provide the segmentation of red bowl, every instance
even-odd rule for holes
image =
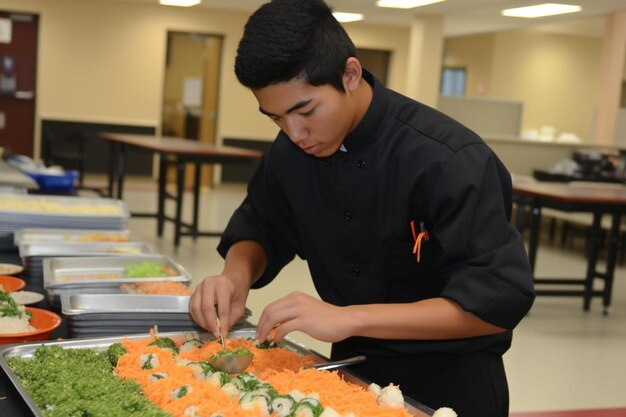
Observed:
[[[61,325],[61,318],[55,313],[42,309],[30,307],[26,307],[26,310],[30,311],[32,314],[30,325],[36,328],[36,330],[22,333],[4,334],[0,334],[0,344],[9,344],[36,341],[48,340],[53,331]]]
[[[20,290],[25,287],[25,281],[21,279],[9,276],[0,275],[0,284],[5,292],[11,292]]]

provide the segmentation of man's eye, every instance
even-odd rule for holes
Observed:
[[[301,112],[301,116],[307,117],[312,115],[314,113],[315,109],[315,108],[312,109],[306,112],[302,113]]]

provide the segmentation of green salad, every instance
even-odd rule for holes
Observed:
[[[134,381],[118,379],[113,373],[113,361],[117,362],[120,352],[119,345],[110,352],[97,352],[91,349],[64,349],[59,346],[39,347],[31,359],[9,358],[8,363],[13,372],[19,377],[27,392],[46,417],[118,416],[131,417],[161,417],[172,416],[144,397],[141,386]]]

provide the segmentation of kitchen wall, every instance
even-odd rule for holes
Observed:
[[[566,34],[548,33],[531,29],[506,31],[490,34],[446,39],[444,58],[444,65],[467,67],[467,95],[518,101],[524,102],[522,129],[538,129],[544,126],[554,126],[558,133],[573,132],[587,142],[591,140],[593,112],[597,99],[597,89],[603,38],[592,36],[581,36]]]
[[[224,40],[217,133],[219,143],[226,137],[255,140],[272,140],[277,128],[258,112],[257,104],[252,95],[236,81],[233,71],[235,52],[248,14],[197,8],[190,9],[166,7],[147,3],[94,0],[0,0],[0,10],[31,12],[40,14],[36,150],[39,143],[40,119],[64,120],[160,127],[167,31],[191,31],[222,35]],[[602,43],[601,37],[548,33],[530,30],[519,30],[446,39],[444,58],[445,65],[468,67],[468,95],[524,102],[522,129],[538,128],[545,125],[555,126],[558,132],[572,132],[589,142]],[[410,28],[377,26],[363,23],[350,23],[345,26],[359,48],[392,50],[388,86],[403,93],[407,91],[411,74],[407,74]]]
[[[39,54],[38,59],[36,149],[39,143],[40,119],[84,121],[159,127],[160,123],[167,31],[194,31],[224,36],[224,42],[219,103],[218,141],[225,137],[272,140],[277,127],[258,112],[258,105],[249,91],[239,85],[233,72],[233,65],[237,46],[248,14],[196,8],[188,9],[141,3],[93,0],[0,0],[0,10],[40,14]],[[347,24],[347,29],[359,47],[392,50],[389,85],[402,92],[405,88],[407,76],[405,72],[409,29],[393,27],[382,27],[363,24]]]

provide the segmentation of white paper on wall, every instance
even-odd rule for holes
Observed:
[[[11,43],[12,39],[12,23],[11,19],[5,18],[0,18],[0,43]]]
[[[201,107],[202,103],[202,79],[194,77],[189,77],[184,79],[183,84],[183,105],[186,107]]]

